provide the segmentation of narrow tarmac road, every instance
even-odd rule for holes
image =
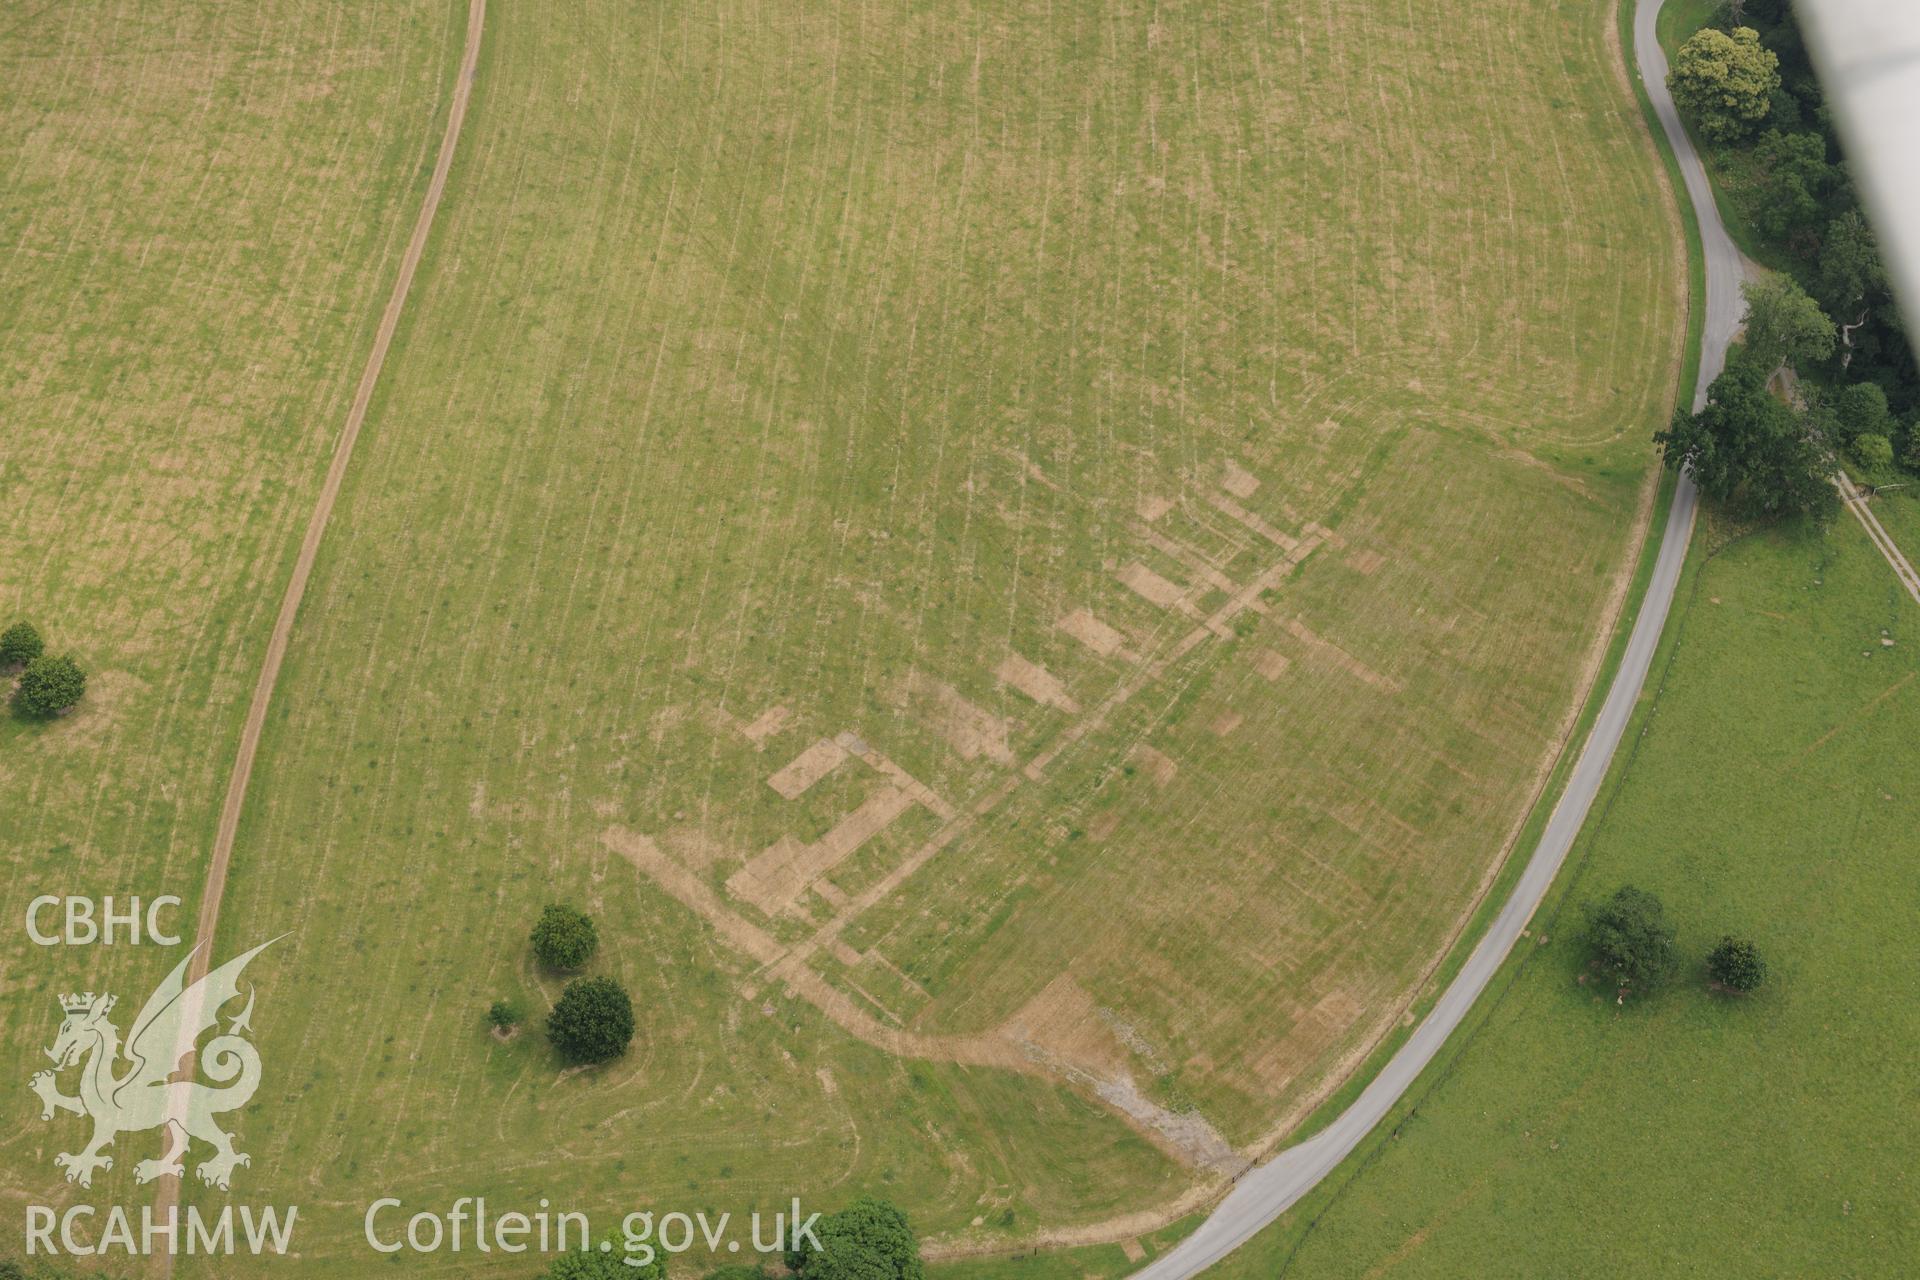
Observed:
[[[1356,1100],[1324,1130],[1246,1174],[1193,1235],[1135,1275],[1137,1280],[1187,1280],[1213,1265],[1289,1209],[1338,1166],[1397,1103],[1463,1019],[1508,954],[1554,880],[1599,790],[1645,681],[1677,586],[1696,511],[1696,491],[1684,476],[1679,480],[1649,583],[1622,661],[1588,738],[1537,847],[1511,895],[1464,966],[1417,1029]],[[1742,261],[1719,216],[1704,169],[1665,86],[1667,63],[1654,35],[1661,0],[1635,0],[1634,53],[1639,73],[1676,157],[1700,227],[1706,272],[1705,314],[1694,408],[1704,405],[1707,385],[1720,373],[1741,319]]]

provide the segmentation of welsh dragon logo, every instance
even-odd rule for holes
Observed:
[[[119,1134],[165,1127],[169,1146],[158,1159],[141,1160],[135,1167],[135,1180],[143,1184],[164,1176],[182,1176],[184,1156],[194,1138],[212,1146],[215,1154],[197,1163],[196,1174],[206,1184],[226,1191],[235,1167],[251,1163],[213,1119],[217,1114],[237,1109],[251,1099],[262,1077],[259,1051],[242,1035],[249,1032],[255,997],[250,985],[244,1009],[200,1053],[200,1066],[219,1088],[191,1079],[170,1079],[204,1032],[217,1026],[221,1008],[239,995],[239,977],[246,966],[270,941],[224,964],[189,986],[184,977],[199,947],[182,960],[145,1002],[123,1045],[117,1027],[108,1019],[117,1001],[111,994],[86,992],[61,997],[64,1020],[48,1055],[56,1066],[33,1075],[29,1085],[43,1103],[43,1121],[63,1110],[93,1120],[93,1138],[81,1152],[56,1154],[55,1165],[66,1170],[66,1180],[88,1188],[96,1169],[112,1169],[113,1159],[103,1153]],[[62,1095],[55,1076],[77,1065],[81,1067],[77,1096]],[[131,1065],[120,1072],[122,1054]]]

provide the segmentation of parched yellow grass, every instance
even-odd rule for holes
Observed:
[[[1604,38],[1608,6],[1457,0],[1382,13],[1376,5],[800,6],[744,0],[704,8],[584,6],[494,14],[455,178],[295,633],[237,846],[222,932],[232,942],[293,930],[262,997],[268,1080],[249,1123],[259,1196],[559,1199],[615,1210],[683,1195],[731,1209],[884,1190],[935,1234],[986,1237],[1119,1219],[1170,1201],[1255,1146],[1399,1013],[1486,881],[1576,700],[1636,533],[1652,429],[1671,394],[1681,303],[1670,213]],[[560,1077],[535,1036],[489,1041],[480,1013],[503,995],[543,1008],[558,986],[530,967],[523,936],[543,902],[586,905],[641,1013],[635,1052],[608,1070]],[[344,1207],[306,1227],[304,1270],[351,1272],[359,1218]]]
[[[461,34],[459,10],[446,4],[117,3],[10,6],[0,29],[0,397],[1,617],[31,617],[56,651],[73,651],[90,673],[89,696],[72,717],[41,727],[0,714],[0,891],[11,924],[0,933],[0,1073],[24,1082],[60,1022],[58,991],[110,988],[130,1015],[178,957],[156,948],[39,949],[26,939],[19,917],[36,894],[183,896],[188,926],[238,724],[294,548],[403,242]],[[54,1204],[74,1195],[50,1161],[75,1145],[74,1122],[39,1125],[37,1114],[0,1137],[0,1195]],[[142,1152],[124,1153],[96,1197],[113,1196]]]

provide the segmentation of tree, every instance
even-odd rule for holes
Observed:
[[[1818,298],[1828,314],[1836,319],[1843,348],[1842,368],[1850,368],[1855,351],[1855,334],[1890,298],[1891,284],[1870,225],[1857,209],[1851,209],[1828,223],[1819,251],[1815,281]],[[1897,324],[1897,309],[1893,309]]]
[[[29,622],[23,620],[15,623],[0,633],[0,670],[20,667],[43,655],[44,644],[36,628]]]
[[[1826,140],[1817,133],[1802,131],[1784,133],[1775,127],[1763,134],[1753,150],[1757,173],[1764,196],[1754,211],[1755,220],[1765,234],[1781,242],[1812,235],[1819,221],[1821,198],[1833,181],[1835,170],[1828,162]]]
[[[916,1237],[905,1214],[889,1202],[863,1195],[843,1210],[823,1218],[815,1231],[819,1249],[788,1250],[788,1264],[802,1280],[925,1280]]]
[[[1804,123],[1804,116],[1799,99],[1792,91],[1783,87],[1774,89],[1769,95],[1768,111],[1766,118],[1770,125],[1786,132],[1800,131]]]
[[[623,986],[609,977],[592,977],[569,982],[548,1018],[547,1029],[550,1041],[565,1060],[577,1063],[601,1063],[620,1056],[627,1050],[636,1026],[631,1001]]]
[[[1655,895],[1626,884],[1603,903],[1588,905],[1588,940],[1593,964],[1620,986],[1646,988],[1655,984],[1671,968],[1675,931],[1666,920],[1663,906]]]
[[[1894,423],[1884,390],[1874,383],[1855,383],[1844,388],[1834,397],[1833,408],[1841,442],[1851,446],[1863,433],[1889,437],[1893,433]]]
[[[1724,935],[1708,957],[1707,968],[1711,980],[1720,987],[1742,994],[1753,992],[1764,983],[1768,969],[1753,941]]]
[[[767,1274],[760,1265],[736,1264],[723,1265],[708,1272],[702,1280],[768,1280]]]
[[[1728,144],[1745,138],[1768,113],[1771,95],[1780,85],[1777,55],[1761,45],[1757,30],[1744,26],[1727,33],[1710,27],[1700,30],[1679,48],[1668,77],[1668,87],[1679,107],[1696,121],[1709,141]]]
[[[1889,280],[1871,226],[1858,210],[1850,210],[1829,223],[1823,236],[1817,264],[1816,286],[1821,304],[1844,324],[1851,323],[1868,308],[1872,300],[1889,292]]]
[[[504,1032],[518,1026],[523,1020],[523,1014],[516,1003],[506,1000],[498,1000],[491,1005],[487,1013],[488,1022],[495,1029]]]
[[[1740,290],[1747,305],[1744,344],[1748,356],[1771,373],[1783,367],[1795,367],[1826,359],[1832,352],[1836,336],[1834,324],[1792,277],[1777,273],[1757,282],[1744,282]]]
[[[598,948],[597,930],[590,918],[575,908],[559,904],[551,904],[544,909],[530,936],[535,956],[546,966],[562,972],[577,971],[585,966]]]
[[[1852,445],[1853,454],[1867,472],[1880,472],[1892,467],[1894,455],[1892,443],[1886,435],[1873,433],[1862,433],[1855,438]]]
[[[86,675],[71,656],[54,657],[41,655],[27,664],[14,695],[17,708],[28,717],[50,718],[64,713],[77,703],[85,693]]]
[[[1752,518],[1774,518],[1795,515],[1824,515],[1832,510],[1836,500],[1829,480],[1833,470],[1831,455],[1820,433],[1801,415],[1766,390],[1767,373],[1750,361],[1735,361],[1709,388],[1707,405],[1696,415],[1677,408],[1668,431],[1656,434],[1667,467],[1686,470],[1704,495]]]

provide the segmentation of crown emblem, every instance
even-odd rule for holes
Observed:
[[[71,1014],[90,1012],[94,1009],[95,995],[89,991],[84,993],[64,995],[60,999],[60,1004],[64,1012]],[[103,1014],[111,1010],[115,1002],[115,997],[103,996],[100,1010]]]

